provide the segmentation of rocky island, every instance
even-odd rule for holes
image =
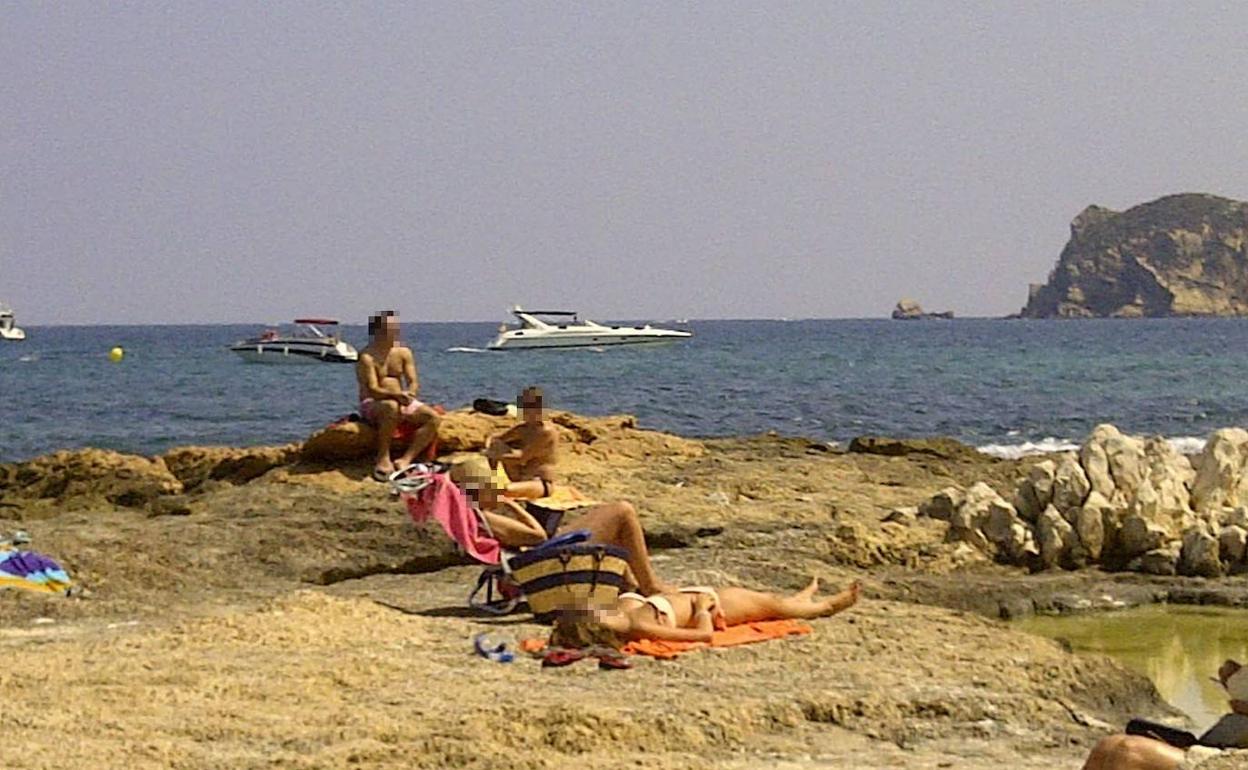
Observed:
[[[895,320],[923,320],[928,319],[951,320],[954,316],[953,311],[931,312],[926,312],[917,300],[909,298],[903,298],[896,305],[890,316]]]
[[[1026,318],[1149,317],[1186,316],[1248,316],[1248,204],[1207,194],[1177,194],[1117,212],[1093,204],[1080,213],[1071,224],[1071,236],[1046,284],[1032,284],[1028,302],[1019,315]]]

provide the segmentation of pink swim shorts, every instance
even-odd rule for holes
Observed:
[[[364,421],[373,425],[377,424],[376,409],[377,399],[366,398],[359,401],[359,412]],[[424,404],[420,400],[413,399],[406,405],[400,407],[400,414],[408,416],[414,415]]]

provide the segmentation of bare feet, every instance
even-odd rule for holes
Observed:
[[[818,592],[820,585],[818,577],[813,577],[810,583],[803,589],[796,594],[797,597],[808,601],[813,600],[814,595]]]
[[[855,581],[844,590],[824,600],[822,609],[828,615],[836,614],[855,605],[859,601],[861,593],[861,581]]]

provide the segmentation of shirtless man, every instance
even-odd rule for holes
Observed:
[[[359,355],[356,370],[359,389],[359,411],[365,422],[377,428],[378,444],[373,478],[382,481],[397,468],[390,455],[393,432],[401,422],[414,426],[411,443],[398,460],[398,468],[408,467],[436,436],[439,423],[438,414],[417,399],[419,382],[415,360],[411,350],[399,343],[399,321],[395,311],[384,311],[369,318],[370,343]]]
[[[529,385],[520,394],[518,405],[523,419],[522,423],[489,440],[486,447],[486,456],[494,467],[501,463],[511,482],[506,491],[507,497],[532,499],[549,496],[555,480],[555,465],[557,458],[557,430],[545,421],[543,394],[540,388]]]

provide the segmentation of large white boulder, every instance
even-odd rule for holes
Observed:
[[[1083,550],[1089,560],[1095,561],[1099,560],[1105,545],[1105,527],[1106,509],[1110,506],[1098,493],[1094,492],[1089,495],[1089,499],[1084,505],[1075,511],[1073,525]],[[1109,513],[1112,517],[1112,508]],[[1091,498],[1094,494],[1096,499]]]
[[[1016,491],[1014,505],[1020,517],[1029,522],[1034,522],[1039,514],[1052,502],[1055,473],[1058,465],[1052,460],[1046,459],[1032,466]]]
[[[1052,505],[1070,521],[1075,511],[1082,506],[1091,490],[1090,482],[1075,453],[1063,453],[1055,470],[1053,484]]]
[[[983,482],[979,482],[968,489],[961,505],[951,513],[949,520],[950,529],[947,536],[950,540],[966,542],[987,552],[993,549],[981,530],[989,520],[989,511],[992,506],[1010,506],[991,486]]]
[[[1013,506],[1008,503],[993,501],[989,506],[987,519],[982,529],[984,536],[996,547],[998,555],[1012,563],[1025,563],[1028,558],[1039,554],[1031,529],[1018,515]]]
[[[1076,539],[1073,527],[1067,522],[1054,506],[1050,505],[1038,516],[1036,524],[1036,539],[1042,565],[1047,568],[1056,566],[1061,562]]]
[[[939,491],[931,498],[919,506],[918,511],[919,515],[939,520],[949,521],[954,512],[965,502],[966,493],[958,487],[948,487]]]
[[[1120,434],[1106,440],[1104,446],[1115,488],[1111,501],[1129,502],[1134,498],[1136,491],[1147,476],[1148,465],[1144,449],[1144,440],[1139,437]]]
[[[1080,450],[1080,462],[1085,471],[1092,489],[1098,492],[1106,499],[1113,499],[1116,489],[1115,483],[1110,471],[1108,456],[1105,449],[1105,443],[1110,439],[1122,436],[1115,426],[1108,424],[1097,425]]]
[[[1240,428],[1225,428],[1216,431],[1211,435],[1195,464],[1195,476],[1191,490],[1192,506],[1198,513],[1206,513],[1248,504],[1248,481],[1245,477],[1245,466],[1248,462],[1248,432]]]

